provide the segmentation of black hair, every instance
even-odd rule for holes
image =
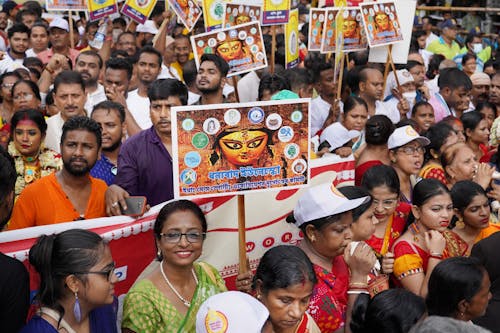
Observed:
[[[43,21],[36,21],[33,25],[31,29],[31,30],[36,27],[40,27],[44,28],[48,36],[49,32],[48,27],[46,23]]]
[[[434,158],[432,151],[440,155],[440,151],[447,138],[449,137],[450,133],[455,133],[455,132],[451,125],[444,122],[439,122],[439,123],[432,125],[423,136],[427,137],[430,141],[429,145],[426,146],[426,150],[424,158],[426,162]]]
[[[321,79],[321,72],[327,71],[328,70],[333,69],[333,67],[332,63],[322,59],[323,58],[319,58],[319,59],[311,64],[311,71],[313,74],[313,81],[318,83]]]
[[[278,289],[284,289],[297,284],[303,284],[311,281],[313,287],[317,282],[317,278],[312,263],[305,253],[298,246],[280,245],[268,250],[262,257],[253,278],[253,289],[255,290],[258,285],[263,293]]]
[[[408,332],[412,326],[418,322],[426,312],[426,308],[424,299],[407,290],[399,288],[382,291],[370,299],[370,295],[364,294],[359,295],[353,307],[352,316],[350,327],[353,333],[401,333]]]
[[[5,209],[9,210],[3,220],[0,220],[0,231],[10,219],[13,203],[14,205],[14,195],[12,195],[12,200],[9,204],[7,201],[7,197],[13,193],[15,189],[15,185],[17,177],[17,173],[15,169],[15,164],[14,160],[2,146],[0,146],[0,209],[4,210]]]
[[[349,88],[351,89],[352,93],[357,95],[359,92],[360,72],[366,67],[364,66],[357,66],[348,71],[347,75],[345,75],[346,79],[346,82]]]
[[[11,119],[11,137],[14,137],[14,133],[19,121],[26,120],[31,120],[36,124],[42,135],[46,134],[47,128],[47,124],[43,115],[39,111],[32,109],[26,109],[15,112]]]
[[[497,109],[496,105],[488,101],[482,101],[484,102],[479,102],[476,106],[475,111],[479,112],[483,110],[484,109],[489,108],[493,110],[495,118],[496,118],[497,110]]]
[[[409,60],[406,65],[405,68],[409,71],[413,68],[419,66],[423,66],[425,65],[420,62],[413,60]]]
[[[23,66],[30,68],[30,67],[34,66],[42,68],[44,67],[43,62],[37,57],[27,57],[23,59]]]
[[[439,71],[439,67],[441,63],[445,58],[443,55],[439,54],[436,54],[432,55],[429,61],[427,73],[426,71],[426,77],[430,80],[434,79]]]
[[[343,114],[346,115],[351,111],[357,106],[360,105],[364,106],[368,113],[368,107],[366,101],[361,98],[360,97],[351,95],[352,96],[348,96],[344,102]]]
[[[205,53],[201,56],[200,61],[200,68],[202,63],[206,61],[213,62],[221,74],[221,78],[225,78],[227,75],[229,71],[229,66],[227,62],[220,56],[215,54]]]
[[[162,14],[165,10],[165,6],[164,2],[157,2],[153,8],[149,17],[151,19],[156,16],[158,16]]]
[[[37,82],[40,79],[41,75],[40,71],[34,67],[30,67],[32,68],[29,68],[30,76],[34,76]]]
[[[8,39],[13,38],[11,37],[15,34],[13,33],[26,33],[30,38],[31,31],[25,24],[21,23],[15,23],[14,25],[7,30]]]
[[[31,10],[35,13],[38,18],[41,18],[43,11],[41,4],[37,1],[32,0],[24,2],[23,7],[27,9]]]
[[[46,96],[45,101],[45,105],[48,106],[54,105],[54,92],[52,88],[51,90],[49,90]]]
[[[374,115],[367,120],[365,127],[365,139],[367,144],[376,145],[383,145],[388,143],[388,139],[395,129],[395,127],[391,120],[385,115]]]
[[[477,56],[474,54],[469,53],[465,54],[462,58],[462,60],[461,63],[463,67],[466,64],[468,60],[473,59],[474,59],[475,62],[477,60]]]
[[[103,109],[109,111],[107,112],[111,112],[111,110],[116,110],[121,123],[125,122],[126,115],[124,106],[122,104],[108,100],[105,100],[95,105],[94,106],[91,114],[91,118],[92,116],[96,110],[98,110]]]
[[[468,44],[472,43],[475,37],[480,37],[475,33],[468,33],[466,37],[464,43],[467,47],[467,43]],[[472,53],[468,53],[469,55]]]
[[[452,257],[444,260],[437,264],[431,274],[428,284],[428,292],[426,300],[429,315],[435,315],[447,317],[454,317],[459,311],[458,306],[461,301],[470,301],[479,291],[481,287],[483,279],[486,273],[484,267],[480,265],[476,259],[467,257]]]
[[[125,19],[123,17],[119,17],[114,19],[113,18],[112,24],[115,25],[113,24],[118,24],[125,28],[126,28],[127,23]]]
[[[85,32],[88,32],[91,27],[95,27],[98,28],[99,26],[99,25],[98,21],[88,21],[86,24],[85,28]]]
[[[133,62],[129,57],[128,53],[126,51],[122,50],[116,50],[112,51],[109,61],[110,59],[119,58],[123,58],[127,59],[130,63],[134,63]]]
[[[153,82],[148,89],[148,97],[150,101],[160,100],[164,100],[169,98],[170,96],[174,96],[179,98],[182,105],[187,105],[188,97],[188,90],[186,86],[180,81],[176,79],[172,79],[160,79]]]
[[[480,185],[475,182],[468,180],[462,180],[464,181],[459,181],[454,184],[450,192],[453,203],[453,207],[462,214],[476,196],[481,195],[485,197],[487,196],[486,191]]]
[[[98,62],[99,69],[102,69],[103,65],[103,61],[101,56],[94,50],[88,50],[80,52],[76,59],[76,62],[78,62],[78,59],[83,55],[92,56],[96,58],[97,58]]]
[[[197,74],[197,70],[196,63],[194,59],[191,59],[186,62],[183,66],[183,77],[184,81],[187,86],[190,86],[195,83]]]
[[[283,73],[284,78],[287,79],[290,84],[291,91],[297,92],[301,89],[306,87],[312,84],[312,78],[310,73],[307,69],[303,68],[293,68],[289,69],[286,69]]]
[[[3,84],[4,79],[11,76],[15,77],[19,80],[22,80],[22,77],[18,72],[12,71],[8,72],[4,72],[4,73],[0,75],[0,85]]]
[[[438,80],[438,86],[441,90],[446,87],[450,88],[452,90],[458,89],[463,87],[466,90],[472,90],[472,82],[468,76],[461,70],[457,68],[444,68],[446,69],[440,70],[440,74]]]
[[[354,62],[354,66],[364,66],[368,64],[369,53],[368,50],[363,50],[359,51],[353,52],[349,54],[349,59],[353,61]]]
[[[134,33],[129,31],[125,31],[121,33],[120,33],[117,38],[117,43],[121,38],[121,37],[126,35],[130,35],[135,39],[136,37]]]
[[[206,218],[203,212],[197,204],[189,200],[182,199],[169,202],[162,207],[156,218],[153,229],[155,239],[160,240],[163,227],[165,223],[171,215],[177,212],[183,212],[188,211],[194,214],[199,221],[201,225],[203,233],[206,233],[208,228]],[[160,261],[164,258],[160,255],[156,258]]]
[[[41,101],[41,98],[39,88],[37,84],[30,80],[23,80],[23,79],[18,81],[12,86],[11,91],[12,96],[15,89],[18,85],[23,83],[29,86],[33,93],[35,98]]]
[[[435,196],[445,194],[449,194],[449,190],[443,183],[436,179],[423,179],[418,182],[415,186],[413,190],[413,199],[412,204],[419,207],[423,205]]]
[[[124,70],[126,71],[128,80],[130,80],[132,76],[133,72],[133,68],[129,61],[126,60],[121,58],[110,58],[110,59],[106,61],[105,66],[106,69],[120,70]]]
[[[261,100],[263,96],[265,90],[269,90],[272,95],[280,91],[285,89],[290,90],[290,85],[288,81],[283,76],[276,74],[268,74],[263,75],[259,83],[258,92],[258,100]]]
[[[417,102],[413,107],[411,113],[412,117],[414,117],[420,107],[424,106],[429,107],[434,111],[434,110],[431,104],[426,101],[422,101],[424,100]]]
[[[54,81],[54,85],[53,90],[55,94],[57,94],[57,90],[60,85],[63,84],[71,84],[80,85],[83,92],[84,90],[85,92],[85,87],[83,79],[80,73],[79,72],[66,70],[67,71],[63,71],[57,75]]]
[[[100,125],[92,119],[85,116],[76,116],[67,120],[64,124],[62,130],[61,140],[60,142],[62,146],[66,138],[68,132],[76,130],[84,130],[89,132],[95,135],[97,143],[97,148],[100,148],[102,143],[102,130]]]
[[[155,48],[153,46],[147,45],[140,49],[137,54],[137,59],[139,59],[142,54],[153,54],[157,56],[158,58],[158,64],[161,68],[162,62],[162,54]]]
[[[365,197],[369,197],[371,199],[366,202],[355,208],[352,211],[353,222],[356,222],[363,213],[368,209],[369,209],[372,204],[372,198],[369,192],[365,188],[357,186],[345,186],[337,188],[344,196],[350,200],[357,199]]]
[[[386,186],[392,193],[396,193],[399,197],[400,191],[400,183],[399,178],[396,172],[393,167],[385,165],[377,165],[372,167],[365,171],[362,178],[361,182],[361,186],[365,188],[369,191],[373,191],[374,188],[382,186]]]
[[[66,297],[67,289],[65,279],[70,275],[74,275],[86,284],[87,278],[83,272],[88,272],[100,261],[102,252],[105,246],[104,240],[97,234],[91,231],[80,229],[71,229],[57,234],[43,235],[37,239],[36,243],[31,248],[29,252],[29,261],[40,275],[40,286],[36,298],[43,305],[58,311],[60,315],[60,320],[64,315],[64,309],[60,302]]]
[[[26,9],[26,8],[18,11],[17,15],[16,13],[15,21],[19,23],[22,23],[22,18],[25,16],[34,16],[35,18],[35,19],[39,17],[36,12],[30,9]]]
[[[460,119],[463,125],[465,137],[468,138],[467,135],[467,129],[471,130],[469,131],[474,131],[481,121],[485,118],[483,114],[477,111],[470,111],[472,112],[467,112],[462,115]]]

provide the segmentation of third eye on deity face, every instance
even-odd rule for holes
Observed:
[[[230,163],[236,166],[249,166],[251,165],[256,166],[260,156],[264,153],[267,145],[268,135],[264,131],[258,130],[245,130],[243,131],[239,131],[227,134],[219,139],[219,144],[223,157]]]
[[[227,41],[221,44],[217,47],[217,51],[219,55],[227,61],[229,61],[235,59],[241,58],[242,50],[242,42],[238,40],[234,40],[232,41]]]
[[[356,37],[357,23],[356,21],[352,20],[345,20],[343,23],[344,38],[351,38]]]

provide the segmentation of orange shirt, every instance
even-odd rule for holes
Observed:
[[[47,225],[78,220],[81,219],[80,215],[75,209],[58,182],[54,172],[53,174],[43,177],[24,189],[19,196],[15,204],[11,220],[8,229],[11,230],[43,225]],[[85,219],[97,218],[106,216],[105,203],[105,193],[107,186],[104,181],[89,176],[91,183],[91,192],[84,216]]]

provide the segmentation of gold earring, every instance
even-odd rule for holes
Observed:
[[[459,218],[456,223],[455,226],[459,229],[464,229],[465,225],[464,220],[463,222],[462,218]]]

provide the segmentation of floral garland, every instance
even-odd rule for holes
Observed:
[[[9,154],[14,158],[17,177],[15,187],[15,193],[16,197],[20,194],[23,189],[29,184],[33,182],[37,179],[51,174],[53,172],[62,169],[62,160],[60,154],[48,148],[44,148],[42,143],[41,151],[38,157],[40,177],[33,177],[30,181],[26,181],[25,172],[25,165],[22,154],[16,149],[13,141],[9,142],[8,150]]]

